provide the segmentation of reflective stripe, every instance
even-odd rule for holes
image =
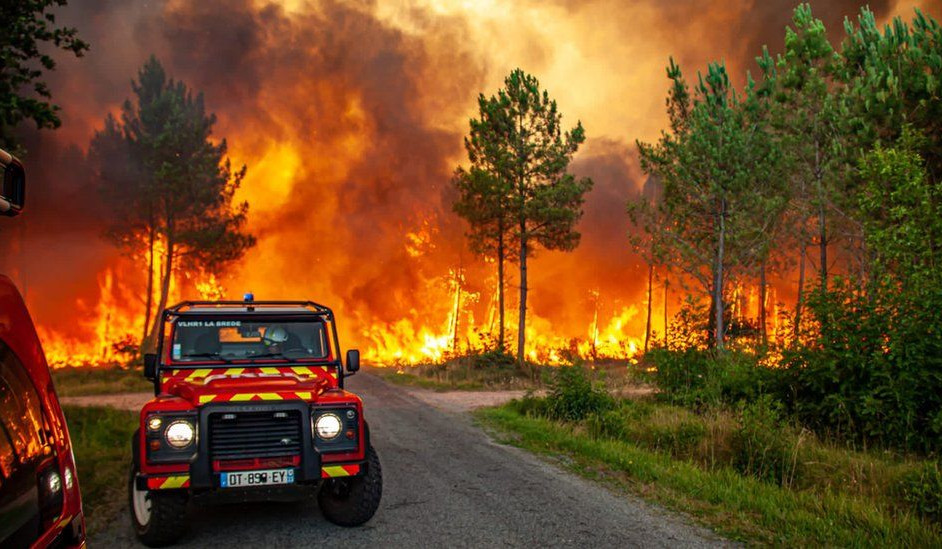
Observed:
[[[217,395],[200,395],[199,398],[199,403],[202,404],[209,402],[211,402],[215,399]]]
[[[161,477],[151,477],[147,478],[147,486],[149,490],[168,489],[176,489],[189,487],[190,475],[171,475],[173,476]]]
[[[359,473],[360,467],[359,465],[337,465],[335,466],[328,466],[322,467],[322,478],[333,478],[353,476]]]
[[[180,476],[174,476],[168,477],[161,487],[163,489],[175,489],[184,487],[188,485],[189,481],[189,475],[182,475]]]

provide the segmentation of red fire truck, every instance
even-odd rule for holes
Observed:
[[[0,547],[85,547],[85,526],[78,481],[70,437],[36,330],[20,293],[8,277],[0,275]],[[0,215],[15,216],[22,210],[25,196],[25,174],[22,164],[13,156],[0,149],[0,176],[3,182],[0,197]]]

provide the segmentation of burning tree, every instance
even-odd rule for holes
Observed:
[[[560,113],[546,91],[541,91],[536,78],[517,68],[505,80],[505,87],[495,96],[479,99],[481,118],[473,121],[471,134],[467,143],[473,169],[463,178],[461,170],[457,179],[461,195],[456,210],[480,230],[486,221],[496,227],[491,233],[502,243],[505,220],[508,235],[515,243],[520,272],[520,288],[517,355],[518,363],[523,367],[526,347],[527,261],[538,245],[546,249],[571,250],[578,246],[580,235],[574,228],[582,213],[583,196],[592,188],[591,178],[578,179],[566,172],[572,157],[586,138],[580,121],[572,131],[562,132]]]
[[[248,203],[233,204],[233,197],[246,172],[245,166],[233,172],[226,154],[227,145],[224,139],[216,145],[210,140],[216,115],[206,114],[202,94],[193,95],[184,83],[169,79],[160,63],[152,56],[140,71],[132,87],[137,100],[124,102],[120,122],[109,116],[103,129],[95,134],[89,154],[97,163],[103,197],[116,213],[107,230],[109,238],[130,253],[147,256],[147,289],[144,346],[153,341],[157,324],[151,320],[166,307],[171,284],[175,271],[182,268],[214,275],[239,258],[255,243],[255,238],[243,231],[248,211]],[[159,283],[156,310],[153,301],[155,283]]]
[[[667,101],[672,130],[653,145],[639,142],[642,165],[646,172],[657,176],[663,185],[663,197],[655,206],[642,203],[636,206],[640,211],[656,207],[657,213],[647,215],[668,221],[652,231],[651,225],[645,226],[654,242],[650,245],[662,264],[673,265],[699,284],[710,299],[710,324],[715,348],[724,348],[725,300],[730,282],[761,263],[768,245],[767,237],[782,203],[777,187],[757,185],[771,174],[774,159],[768,133],[755,130],[751,111],[756,90],[750,83],[745,101],[733,90],[724,66],[712,63],[691,94],[678,67],[672,61],[667,72],[673,84]]]
[[[497,102],[486,98],[482,93],[478,99],[480,119],[470,119],[470,133],[465,139],[465,146],[471,166],[468,170],[460,167],[456,170],[453,181],[459,192],[459,197],[453,206],[454,211],[469,222],[470,230],[467,234],[472,251],[480,255],[496,258],[498,281],[498,349],[503,352],[505,348],[505,298],[504,285],[505,275],[504,266],[507,261],[514,261],[517,257],[511,242],[510,230],[513,224],[510,196],[512,190],[509,180],[502,178],[498,168],[506,161],[506,152],[496,134],[497,126],[494,118],[499,114]]]

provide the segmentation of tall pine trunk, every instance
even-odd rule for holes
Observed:
[[[520,292],[519,307],[518,328],[517,355],[518,365],[522,370],[525,366],[525,352],[526,336],[525,332],[526,320],[527,296],[527,239],[525,235],[525,223],[521,223],[520,252]]]
[[[167,305],[173,269],[173,260],[175,244],[172,240],[168,238],[166,245],[165,263],[161,279],[160,294],[156,314],[151,330],[151,334],[149,340],[156,344],[160,344],[156,340],[161,322],[162,314]]]
[[[760,268],[759,295],[759,323],[761,342],[764,347],[767,343],[768,338],[767,331],[767,321],[766,300],[767,292],[766,269],[766,262],[762,261]]]
[[[498,227],[499,234],[498,239],[497,255],[498,269],[498,291],[499,325],[498,348],[502,354],[505,350],[505,306],[504,283],[504,258],[505,254],[504,231],[503,223],[501,222]]]
[[[820,267],[819,269],[821,289],[826,291],[828,279],[827,250],[826,212],[825,203],[825,192],[824,187],[822,162],[820,150],[820,145],[816,140],[815,145],[815,162],[814,173],[818,202],[819,247],[820,249]]]
[[[797,297],[794,332],[795,336],[798,337],[800,333],[801,322],[804,297],[805,272],[806,266],[806,257],[807,255],[805,246],[803,244],[800,251],[799,272],[799,278],[797,292]]]
[[[150,228],[148,232],[149,245],[148,252],[148,268],[146,292],[144,324],[142,336],[142,350],[146,352],[150,351],[148,337],[150,330],[153,301],[154,271],[154,253],[156,233],[155,228]]]
[[[722,198],[718,218],[719,227],[717,248],[714,269],[713,292],[713,297],[715,317],[715,348],[721,351],[724,347],[724,314],[723,291],[723,282],[724,278],[723,265],[725,249],[725,215],[726,205],[725,198]]]
[[[652,310],[652,296],[653,276],[654,268],[653,263],[649,263],[648,276],[647,301],[647,314],[644,345],[644,352],[647,353],[649,348],[649,344],[651,332]]]
[[[667,349],[668,347],[668,333],[669,329],[668,318],[668,296],[669,280],[665,275],[664,292],[664,304],[663,308],[664,326],[664,348]]]
[[[462,280],[461,278],[462,270],[460,266],[455,276],[456,290],[453,329],[453,354],[457,355],[458,348],[460,307],[462,287]]]
[[[819,207],[819,223],[820,269],[820,279],[821,289],[826,291],[828,282],[828,268],[827,237],[827,233],[825,211],[823,200]]]

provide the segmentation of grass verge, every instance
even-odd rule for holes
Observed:
[[[662,452],[645,448],[625,440],[594,436],[582,425],[523,415],[515,402],[501,407],[478,410],[475,414],[483,424],[503,434],[503,441],[540,454],[551,456],[568,455],[567,467],[583,476],[602,480],[670,508],[690,514],[700,522],[731,539],[753,543],[793,546],[942,546],[942,537],[939,528],[904,510],[894,509],[863,496],[844,493],[839,487],[820,490],[794,490],[744,475],[727,466],[707,469],[689,459],[679,459]]]
[[[126,368],[114,366],[102,366],[100,367],[70,367],[53,369],[51,373],[57,393],[60,397],[139,392],[153,391],[153,384],[143,377],[141,369],[133,367]]]
[[[128,465],[131,459],[131,449],[130,440],[136,427],[137,413],[104,407],[87,407],[63,406],[73,446],[88,531],[92,535],[108,524],[126,503]]]

